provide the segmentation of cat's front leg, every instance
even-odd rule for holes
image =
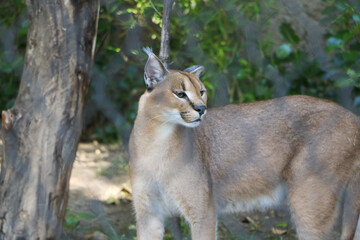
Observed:
[[[162,207],[159,203],[157,194],[155,188],[155,184],[141,180],[141,177],[136,179],[132,179],[133,196],[133,200],[136,216],[136,223],[137,239],[140,240],[159,240],[163,239],[164,231],[164,221],[165,217],[163,215]]]

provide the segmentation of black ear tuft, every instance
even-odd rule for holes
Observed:
[[[184,72],[188,72],[193,74],[197,76],[198,78],[202,78],[201,77],[205,72],[205,68],[203,66],[199,65],[196,65],[192,66],[184,70]]]
[[[153,53],[151,48],[147,47],[144,47],[143,50],[148,56],[148,59],[145,66],[144,73],[144,79],[148,90],[150,90],[154,88],[156,84],[164,80],[164,75],[169,72],[168,71],[164,65],[158,57]]]

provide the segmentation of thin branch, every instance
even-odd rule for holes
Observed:
[[[161,39],[160,52],[159,56],[163,63],[164,63],[165,67],[167,67],[170,59],[170,35],[171,15],[172,7],[174,3],[174,0],[164,0],[163,16],[162,21],[162,30]],[[172,233],[175,240],[180,240],[182,239],[182,235],[180,223],[181,222],[179,217],[174,217],[169,220],[169,223],[170,221],[169,227]]]
[[[161,17],[161,14],[157,9],[152,1],[153,0],[150,0],[150,3],[152,7],[154,10],[158,15],[159,16]]]
[[[99,43],[94,55],[94,59],[96,57],[104,45],[105,41],[107,38],[109,34],[107,31],[103,36],[100,42],[101,43]]]
[[[174,0],[164,0],[164,7],[163,11],[162,28],[161,38],[160,53],[160,58],[165,65],[167,67],[170,57],[170,35],[171,13]]]

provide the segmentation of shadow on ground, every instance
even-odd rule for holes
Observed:
[[[67,213],[66,218],[66,232],[70,240],[71,239],[103,240],[107,239],[116,240],[135,239],[135,222],[133,210],[131,202],[131,191],[128,170],[128,166],[124,154],[119,145],[115,144],[109,144],[105,145],[94,142],[92,143],[80,143],[72,172],[70,183],[70,193]],[[221,216],[218,222],[218,240],[241,240],[286,239],[290,240],[295,239],[295,233],[291,224],[287,206],[284,204],[278,208],[264,213],[237,214]],[[182,223],[183,239],[190,239],[189,234],[189,230],[183,218]],[[165,239],[172,239],[171,234],[166,230]],[[0,140],[0,156],[2,156],[2,143]]]

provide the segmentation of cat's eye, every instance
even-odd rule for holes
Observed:
[[[201,97],[202,96],[204,95],[206,91],[204,90],[200,90]]]
[[[181,91],[177,92],[175,92],[176,96],[180,98],[185,98],[186,97],[186,93]]]

